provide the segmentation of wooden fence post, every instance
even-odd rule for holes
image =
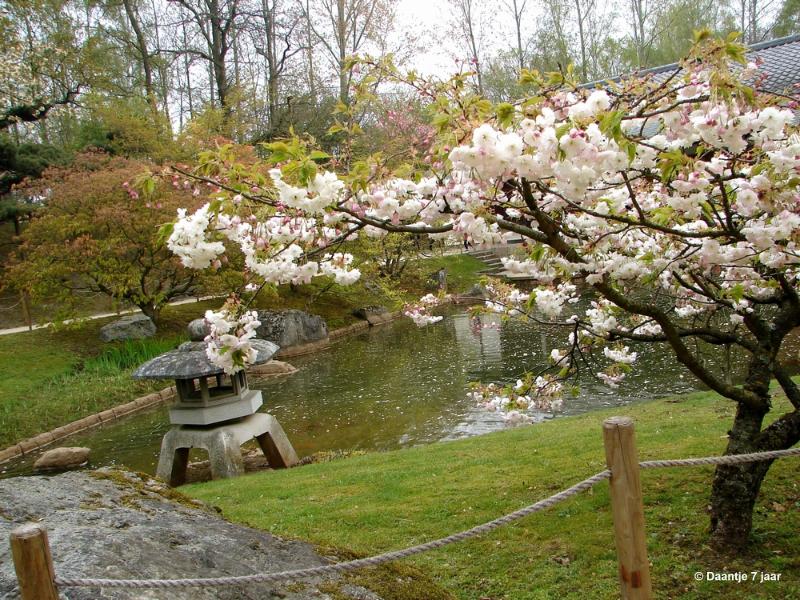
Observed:
[[[603,422],[603,434],[607,465],[611,472],[610,487],[616,549],[618,558],[622,600],[651,600],[652,590],[646,544],[642,495],[639,474],[638,455],[635,444],[633,421],[627,417],[610,417]]]
[[[27,523],[11,531],[10,538],[10,543],[22,600],[59,600],[58,592],[54,581],[55,575],[45,527],[35,523]]]
[[[20,298],[23,314],[24,319],[29,331],[33,330],[32,326],[33,324],[29,300],[29,294],[25,291],[20,291]]]

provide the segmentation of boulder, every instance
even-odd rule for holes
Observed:
[[[282,349],[327,339],[328,335],[328,329],[326,323],[320,316],[307,313],[299,310],[292,309],[278,312],[262,310],[258,312],[258,318],[261,323],[257,330],[257,338],[267,340],[276,344]]]
[[[11,529],[34,520],[47,529],[56,573],[63,577],[88,577],[140,579],[153,578],[167,579],[232,576],[321,566],[330,563],[309,543],[283,539],[265,532],[226,522],[211,507],[185,497],[178,498],[162,483],[146,475],[105,469],[94,472],[72,472],[50,477],[18,477],[0,481],[0,536],[7,541]],[[282,598],[286,600],[317,600],[328,597],[324,592],[342,588],[347,582],[335,576],[304,579],[301,585],[289,582],[147,590],[131,588],[67,588],[62,593],[71,600],[129,600],[149,598],[169,598],[173,600],[239,600],[243,598]],[[19,599],[13,563],[6,548],[0,561],[0,599]],[[361,586],[351,594],[337,594],[335,598],[380,598]]]
[[[275,360],[270,360],[270,361],[262,364],[253,366],[247,370],[247,374],[249,377],[260,378],[264,378],[282,375],[294,374],[298,369],[286,362]]]
[[[124,317],[102,327],[100,331],[100,339],[105,342],[120,341],[132,339],[141,339],[153,336],[156,332],[156,327],[150,318],[143,314],[137,314]]]
[[[193,319],[188,325],[187,328],[190,340],[195,341],[203,341],[206,336],[210,334],[210,327],[207,321],[203,318]]]
[[[90,453],[90,449],[85,447],[59,447],[45,452],[34,462],[34,471],[68,470],[77,468],[88,463]]]
[[[368,307],[359,308],[353,311],[353,315],[357,317],[365,320],[372,326],[388,322],[392,320],[392,315],[386,307],[382,306],[366,306]]]
[[[475,284],[466,292],[465,296],[484,299],[488,297],[488,293],[485,287],[479,284]]]

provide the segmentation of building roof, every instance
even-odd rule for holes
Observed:
[[[794,35],[763,42],[749,46],[746,57],[750,61],[761,60],[760,70],[767,76],[758,88],[771,93],[785,95],[800,99],[800,35]],[[600,80],[584,84],[580,87],[596,87],[610,81],[618,82],[632,76],[639,76],[652,75],[655,82],[664,79],[682,67],[677,63],[672,63],[608,79]]]

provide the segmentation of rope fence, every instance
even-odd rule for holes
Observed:
[[[399,560],[482,535],[519,519],[544,510],[591,488],[603,480],[610,479],[612,508],[623,598],[651,598],[649,568],[645,543],[642,499],[638,473],[640,469],[742,464],[800,455],[800,448],[734,455],[668,460],[638,461],[633,436],[633,422],[626,417],[613,417],[603,423],[608,469],[599,472],[570,487],[526,507],[463,531],[417,545],[364,558],[310,568],[238,576],[174,579],[115,579],[59,577],[55,575],[45,529],[37,524],[25,524],[11,533],[11,545],[23,600],[49,600],[58,598],[57,588],[76,587],[130,588],[139,589],[170,589],[190,587],[213,587],[287,581],[343,573]]]

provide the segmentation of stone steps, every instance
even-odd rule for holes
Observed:
[[[503,270],[502,262],[495,252],[489,248],[484,250],[473,250],[467,253],[485,264],[487,267],[478,272],[484,275],[495,276],[499,275]]]

